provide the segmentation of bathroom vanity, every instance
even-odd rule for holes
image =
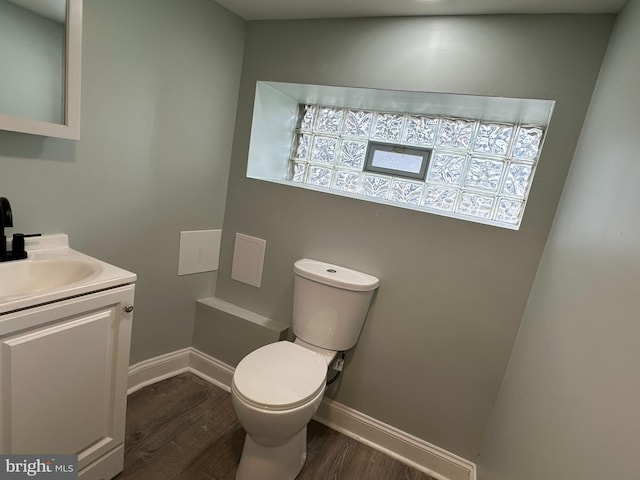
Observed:
[[[136,275],[70,249],[66,235],[53,235],[27,240],[28,259],[0,264],[0,452],[27,454],[77,454],[79,475],[82,480],[111,479],[123,469],[127,376]]]

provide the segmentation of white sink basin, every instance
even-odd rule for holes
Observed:
[[[23,260],[3,263],[0,269],[0,297],[10,297],[35,294],[45,291],[68,287],[97,275],[102,269],[98,263],[74,259],[51,259],[49,260]]]
[[[136,279],[136,275],[95,258],[69,248],[67,234],[55,234],[26,239],[28,259],[0,263],[0,336],[3,329],[3,322],[7,322],[12,313],[23,309],[134,283]]]

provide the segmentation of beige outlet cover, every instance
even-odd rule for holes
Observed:
[[[178,275],[183,275],[213,271],[218,269],[220,247],[221,235],[221,230],[203,230],[199,231],[183,231],[180,235],[180,240],[178,270]]]

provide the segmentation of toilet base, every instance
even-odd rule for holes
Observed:
[[[236,475],[236,480],[294,480],[302,469],[306,459],[307,428],[305,427],[284,445],[274,447],[262,446],[253,441],[250,436],[246,435],[242,454]]]

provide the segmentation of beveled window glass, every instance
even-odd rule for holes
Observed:
[[[293,139],[288,180],[346,193],[351,195],[443,215],[516,229],[521,222],[545,134],[544,126],[488,121],[481,119],[370,110],[303,104],[298,107],[299,114]],[[389,150],[405,148],[409,155],[400,167],[394,165],[399,158],[383,159],[392,168],[370,169],[367,153],[377,144]],[[422,163],[411,157],[416,152],[429,152]]]
[[[349,140],[344,139],[342,143],[338,165],[344,167],[362,170],[367,150],[367,141]]]
[[[373,117],[372,112],[355,110],[348,110],[346,116],[344,127],[344,136],[350,136],[361,137],[367,139],[370,133]]]
[[[403,114],[393,113],[384,113],[376,112],[373,130],[371,137],[373,139],[395,143],[399,143],[400,141],[405,119]]]
[[[464,186],[481,190],[496,192],[504,169],[504,162],[497,160],[471,157]]]
[[[475,126],[475,122],[470,120],[446,118],[442,120],[438,134],[437,145],[438,147],[447,148],[467,150],[470,145]]]
[[[447,152],[436,152],[432,158],[427,180],[430,182],[455,185],[459,185],[466,166],[467,159],[465,155],[455,154]]]
[[[473,150],[478,153],[490,155],[503,156],[507,155],[509,146],[514,128],[512,125],[507,125],[487,123],[480,123],[475,137]]]
[[[316,129],[318,132],[331,133],[335,134],[340,132],[344,115],[344,110],[340,108],[326,107],[320,107],[316,109]]]
[[[407,119],[405,133],[403,137],[403,144],[424,146],[428,147],[432,147],[435,141],[438,127],[438,119],[433,117],[417,116],[410,115]]]

